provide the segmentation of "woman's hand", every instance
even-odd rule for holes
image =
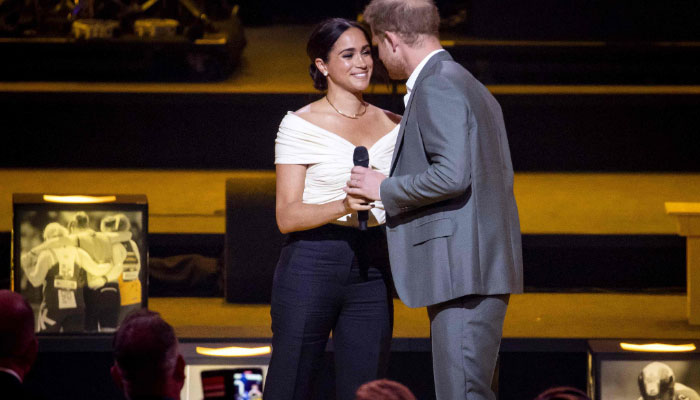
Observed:
[[[366,211],[372,209],[374,206],[369,199],[363,197],[347,194],[343,201],[343,204],[347,214],[352,213],[358,211]]]
[[[322,204],[303,204],[303,195],[306,172],[306,165],[278,164],[276,168],[276,214],[278,227],[282,233],[287,233],[310,229],[332,222],[343,216],[359,210],[368,210],[372,208],[367,199],[357,196],[352,196]]]

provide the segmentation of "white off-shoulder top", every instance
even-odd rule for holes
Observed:
[[[281,123],[275,142],[275,164],[297,164],[308,165],[302,201],[307,204],[323,204],[344,198],[346,194],[343,190],[350,177],[350,172],[353,166],[353,153],[356,146],[339,135],[324,129],[288,111]],[[370,167],[388,176],[399,127],[398,125],[368,148]],[[382,203],[378,200],[371,211],[368,226],[375,226],[385,223],[385,214]],[[357,212],[340,217],[335,223],[340,225],[357,226]]]

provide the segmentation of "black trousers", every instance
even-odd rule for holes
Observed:
[[[272,292],[271,311],[273,336],[272,341],[273,350],[265,384],[263,399],[268,400],[296,399],[306,400],[315,398],[315,385],[330,332],[332,332],[336,378],[337,400],[353,400],[356,389],[363,383],[382,377],[386,371],[393,324],[393,304],[391,295],[389,266],[385,235],[382,227],[371,228],[364,232],[354,228],[326,225],[315,229],[290,234],[283,248],[275,273]]]

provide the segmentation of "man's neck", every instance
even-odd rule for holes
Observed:
[[[438,38],[434,36],[427,36],[422,38],[422,42],[417,47],[407,47],[405,51],[406,57],[406,66],[408,70],[407,72],[409,76],[414,71],[424,58],[434,51],[442,49],[441,45]]]

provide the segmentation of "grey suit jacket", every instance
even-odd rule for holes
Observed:
[[[446,52],[439,52],[428,61],[418,76],[401,122],[393,159],[390,177],[382,182],[380,194],[387,214],[387,234],[392,272],[396,288],[402,301],[411,308],[435,304],[471,294],[491,295],[523,292],[521,239],[518,213],[513,192],[513,170],[501,108],[490,92]]]

